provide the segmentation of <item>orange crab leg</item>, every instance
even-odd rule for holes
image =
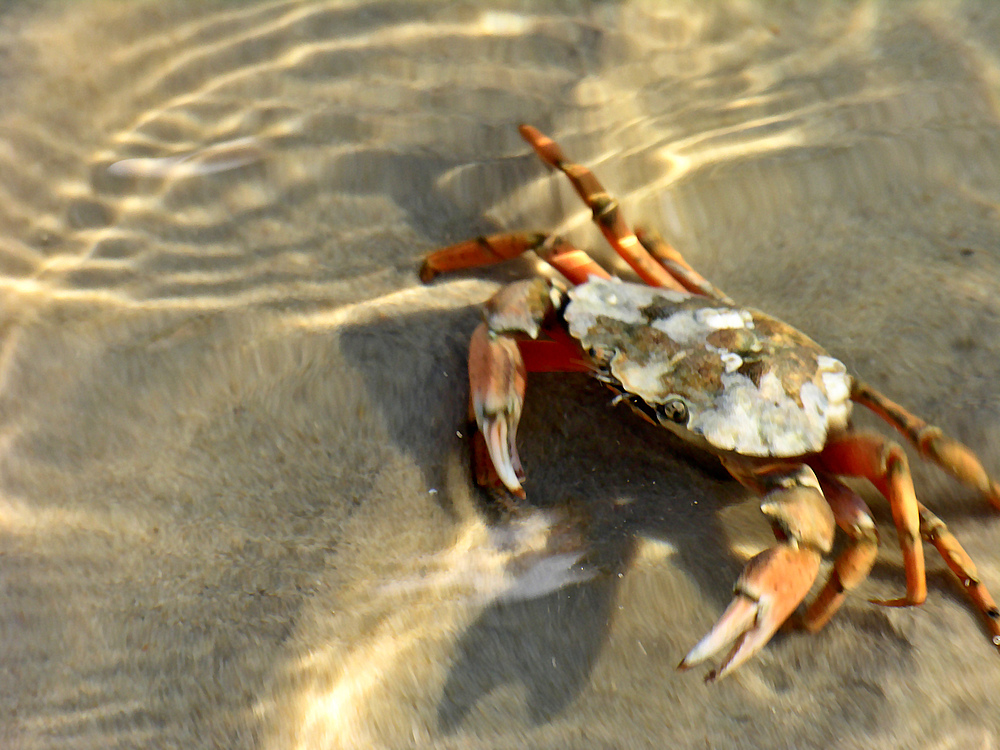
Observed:
[[[439,249],[426,256],[419,272],[421,281],[428,283],[440,273],[448,271],[494,264],[517,257],[523,253],[539,246],[545,241],[546,235],[538,233],[509,233],[489,236],[482,236]]]
[[[593,260],[585,251],[578,249],[558,236],[551,236],[548,241],[536,249],[536,254],[555,268],[573,284],[577,285],[586,282],[591,275],[606,279],[610,278],[611,274]]]
[[[419,273],[422,282],[428,283],[441,273],[447,271],[491,265],[515,258],[528,251],[532,251],[559,271],[573,284],[584,283],[590,275],[609,278],[610,274],[585,253],[559,237],[540,233],[503,233],[489,236],[482,236],[434,251],[426,256]]]
[[[635,234],[642,246],[673,276],[690,292],[715,299],[728,304],[733,304],[733,300],[726,295],[691,267],[679,252],[655,233],[642,230],[637,228]]]
[[[922,537],[935,546],[947,565],[960,580],[964,589],[974,604],[983,614],[994,645],[1000,650],[1000,610],[986,587],[978,577],[976,566],[967,553],[947,527],[945,523],[922,504],[918,504],[920,519],[920,529]]]
[[[903,556],[907,582],[906,596],[898,599],[875,602],[888,606],[919,605],[927,598],[923,550],[919,534],[919,511],[906,456],[901,447],[879,435],[866,433],[850,433],[831,440],[816,460],[827,473],[867,478],[885,496],[890,505]]]
[[[1000,484],[988,475],[975,453],[966,446],[947,436],[938,428],[927,423],[863,382],[855,381],[852,389],[851,398],[874,412],[904,435],[918,451],[963,483],[978,490],[996,507],[1000,510]]]
[[[521,125],[518,132],[529,143],[544,162],[564,173],[587,206],[592,210],[594,221],[611,246],[647,284],[685,292],[684,287],[643,248],[625,221],[617,201],[611,197],[589,169],[567,160],[558,144],[532,126]]]
[[[833,512],[834,518],[839,527],[847,533],[851,541],[836,559],[826,584],[807,609],[802,620],[802,625],[808,632],[816,632],[822,628],[842,605],[848,592],[854,589],[868,576],[877,556],[879,539],[876,527],[866,504],[858,494],[839,481],[820,475],[819,480],[824,495]]]

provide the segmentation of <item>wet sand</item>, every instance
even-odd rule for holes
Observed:
[[[469,469],[464,356],[479,304],[503,281],[532,271],[530,260],[420,285],[415,271],[427,250],[487,231],[553,229],[610,259],[570,189],[538,163],[516,133],[526,121],[553,135],[616,192],[632,222],[657,229],[731,297],[786,319],[822,343],[861,377],[975,448],[996,477],[1000,464],[1000,5],[980,2],[617,3],[485,11],[469,5],[362,3],[92,3],[4,6],[0,22],[0,748],[612,748],[679,747],[988,748],[1000,745],[1000,657],[953,577],[928,547],[928,600],[921,608],[881,609],[866,600],[900,595],[905,583],[889,509],[868,491],[883,542],[871,577],[820,634],[782,633],[754,660],[718,685],[673,668],[723,610],[744,560],[772,542],[756,501],[716,467],[608,402],[608,393],[586,377],[533,377],[520,433],[530,508],[518,521],[503,520],[474,486]],[[995,593],[1000,593],[1000,512],[911,454],[917,491],[961,539]]]

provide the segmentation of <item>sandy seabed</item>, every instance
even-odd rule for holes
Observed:
[[[635,222],[658,229],[733,298],[783,317],[821,342],[860,376],[975,448],[994,476],[1000,472],[1000,10],[996,2],[658,2],[449,4],[414,2],[6,2],[0,12],[0,744],[12,750],[108,748],[1000,748],[1000,658],[952,575],[931,553],[925,606],[885,610],[866,600],[899,595],[905,583],[889,510],[869,493],[883,541],[874,573],[821,634],[781,633],[755,660],[714,686],[673,667],[719,616],[745,558],[771,543],[756,501],[718,469],[608,402],[608,392],[582,376],[533,378],[519,440],[530,482],[524,517],[504,520],[474,486],[469,467],[464,356],[479,304],[503,281],[530,273],[530,260],[420,285],[415,272],[425,251],[487,231],[554,230],[608,258],[585,210],[518,138],[516,124],[527,121],[559,138],[569,154],[593,167]],[[1000,591],[1000,512],[911,454],[918,495],[948,521],[995,592]]]

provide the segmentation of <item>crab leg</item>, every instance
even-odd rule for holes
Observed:
[[[922,604],[926,597],[926,585],[923,550],[919,534],[919,511],[906,455],[899,445],[873,433],[851,433],[830,440],[818,459],[824,470],[834,474],[862,477],[869,480],[889,502],[903,556],[907,583],[906,596],[897,599],[873,602],[888,606],[905,606]]]
[[[967,553],[947,527],[945,523],[922,504],[918,504],[921,534],[924,539],[934,545],[947,565],[959,579],[968,595],[975,605],[983,614],[994,645],[1000,650],[1000,610],[985,586],[978,577],[976,566]]]
[[[521,125],[518,132],[529,143],[544,162],[564,173],[584,202],[593,211],[593,219],[612,248],[647,284],[684,291],[684,287],[644,249],[625,221],[617,201],[611,197],[589,169],[569,161],[556,142],[530,125]]]
[[[541,245],[544,241],[547,235],[536,233],[509,233],[486,236],[481,236],[436,250],[426,256],[420,270],[419,275],[422,282],[428,283],[440,273],[448,271],[494,264],[517,257],[523,253]]]
[[[989,476],[973,451],[966,446],[947,436],[938,428],[927,423],[863,382],[855,381],[850,398],[873,411],[904,435],[918,451],[963,483],[978,490],[996,507],[1000,510],[1000,483]]]
[[[875,434],[853,434],[830,442],[818,458],[824,469],[830,472],[864,477],[870,480],[890,502],[903,554],[907,577],[907,594],[904,598],[876,603],[892,606],[921,604],[927,595],[921,539],[932,543],[950,568],[961,581],[969,597],[984,616],[994,644],[1000,648],[1000,611],[985,586],[979,579],[974,563],[944,523],[916,499],[905,456],[900,446]]]
[[[655,233],[636,229],[635,234],[642,246],[673,276],[690,292],[711,298],[729,304],[734,304],[732,299],[725,294],[691,267],[679,252]]]
[[[771,518],[779,544],[760,553],[749,560],[736,583],[733,600],[714,627],[680,662],[678,669],[684,670],[711,657],[733,642],[733,646],[717,671],[710,672],[705,680],[721,678],[740,665],[762,648],[806,596],[819,571],[821,554],[831,549],[834,532],[834,518],[811,469],[803,465],[791,473],[765,475],[758,479],[770,489],[760,508]],[[754,486],[760,484],[754,478],[734,472],[738,479]]]
[[[842,605],[848,592],[857,587],[868,575],[876,559],[879,540],[877,530],[868,507],[859,495],[842,483],[832,478],[820,475],[819,479],[824,494],[832,510],[836,523],[852,540],[836,559],[829,577],[823,588],[806,610],[801,623],[808,632],[816,632],[821,629]]]
[[[425,259],[419,273],[422,282],[428,283],[441,273],[447,271],[495,264],[515,258],[528,251],[532,251],[559,271],[573,284],[583,283],[592,274],[606,279],[610,275],[586,254],[558,236],[535,233],[504,233],[488,236],[482,236],[437,250],[429,254]]]

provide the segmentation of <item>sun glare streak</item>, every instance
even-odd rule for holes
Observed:
[[[640,564],[651,565],[656,565],[674,556],[677,552],[677,548],[672,544],[665,540],[642,537],[639,541],[636,552],[636,562]]]
[[[95,529],[101,526],[95,521],[90,513],[85,513],[67,508],[53,507],[33,507],[23,500],[7,497],[0,497],[0,533],[22,536],[58,532],[64,528],[83,529]]]
[[[193,88],[166,100],[160,106],[146,110],[125,132],[137,132],[147,125],[163,119],[167,112],[207,99],[214,93],[269,73],[301,67],[311,56],[327,53],[370,49],[374,47],[399,45],[416,39],[426,41],[449,36],[476,35],[510,36],[525,32],[530,25],[529,19],[514,13],[485,12],[473,24],[416,21],[344,37],[316,42],[301,42],[283,52],[253,64],[247,63],[227,73],[220,73],[205,82],[202,86]],[[202,45],[182,54],[175,55],[165,69],[159,69],[135,86],[136,91],[156,90],[168,76],[182,73],[185,67],[198,65],[200,61],[240,45],[275,36],[325,10],[325,6],[292,7],[280,17],[212,45]]]
[[[84,512],[74,508],[39,504],[15,497],[0,495],[0,532],[20,536],[42,535],[48,537],[66,532],[107,534],[111,529],[116,533],[125,533],[137,536],[145,536],[147,532],[146,526],[128,514],[93,511]],[[10,437],[0,441],[0,453],[9,450]]]
[[[293,746],[305,750],[315,746],[314,742],[318,738],[336,748],[373,747],[377,738],[369,727],[365,714],[369,695],[387,679],[392,668],[405,662],[405,656],[415,645],[428,637],[430,628],[442,630],[451,622],[445,617],[430,618],[427,631],[395,632],[390,625],[384,625],[370,635],[369,641],[361,643],[342,660],[333,688],[327,691],[302,697],[303,709],[300,718],[297,722],[299,739]]]
[[[408,741],[431,734],[419,702],[434,704],[436,687],[446,675],[455,638],[483,608],[495,603],[535,599],[594,577],[597,571],[580,563],[585,547],[568,544],[557,513],[537,511],[508,525],[488,526],[479,518],[470,519],[459,529],[450,547],[409,561],[405,573],[396,578],[381,573],[382,585],[362,580],[340,596],[336,617],[346,619],[334,628],[344,639],[332,644],[325,638],[291,665],[291,676],[300,689],[281,713],[286,742],[272,744],[304,750],[319,745],[361,749],[386,740],[386,731],[413,732]],[[642,539],[636,560],[639,565],[658,565],[677,552],[671,544],[657,540]],[[360,640],[351,637],[352,623],[371,623]],[[263,702],[254,709],[258,715],[274,712],[279,707]],[[398,715],[401,704],[411,707],[412,715]],[[396,706],[391,717],[380,714],[388,706]]]
[[[539,511],[508,527],[486,528],[479,523],[470,523],[451,549],[416,560],[412,565],[420,571],[417,575],[402,577],[382,587],[379,591],[389,596],[434,590],[454,590],[470,601],[480,605],[495,601],[516,601],[536,598],[568,585],[588,580],[595,573],[578,565],[582,552],[578,550],[564,553],[553,553],[550,548],[553,533],[554,519]]]
[[[108,168],[108,173],[117,176],[140,177],[153,177],[179,179],[187,177],[208,175],[235,169],[263,160],[264,154],[257,139],[252,137],[243,137],[211,145],[201,149],[176,156],[153,158],[146,157],[125,159],[112,163]]]
[[[478,517],[464,524],[451,547],[409,562],[407,571],[418,570],[378,586],[361,585],[345,595],[349,605],[340,607],[350,619],[367,620],[378,617],[378,624],[366,630],[364,639],[352,643],[343,651],[332,645],[315,648],[298,660],[291,670],[314,683],[298,694],[290,724],[294,748],[313,747],[317,741],[341,748],[371,747],[381,735],[380,702],[371,700],[373,695],[415,689],[428,696],[427,686],[437,684],[448,668],[447,650],[474,615],[491,602],[537,598],[565,586],[590,579],[595,573],[578,565],[582,552],[552,551],[555,518],[539,511],[509,526],[489,528]],[[419,734],[424,730],[416,724],[413,731]],[[400,724],[407,724],[403,718],[393,717]],[[257,713],[271,709],[260,705]]]
[[[731,163],[747,158],[796,149],[808,144],[808,136],[794,113],[743,122],[738,126],[700,133],[684,139],[672,140],[655,153],[664,167],[661,175],[617,197],[627,207],[646,197],[665,193],[685,177],[708,165]],[[549,231],[558,235],[571,233],[592,223],[592,212],[580,203],[560,175],[548,173],[540,175],[513,192],[487,214],[502,224],[509,220],[509,206],[531,205],[554,188],[566,197],[560,202],[564,208],[558,223]],[[606,167],[612,167],[630,155],[629,151],[611,147],[601,153],[586,159],[586,164],[601,180]],[[441,183],[457,182],[462,176],[456,169],[441,178]],[[680,221],[674,209],[671,229],[679,229]],[[777,132],[770,130],[777,127],[784,128]],[[648,137],[645,142],[656,141]],[[767,133],[755,133],[765,129]]]
[[[440,287],[416,286],[390,293],[378,298],[320,311],[287,316],[285,325],[297,329],[333,329],[347,325],[354,325],[412,312],[449,309],[483,301],[495,287],[481,280],[467,279],[448,282],[448,294],[442,294]]]

